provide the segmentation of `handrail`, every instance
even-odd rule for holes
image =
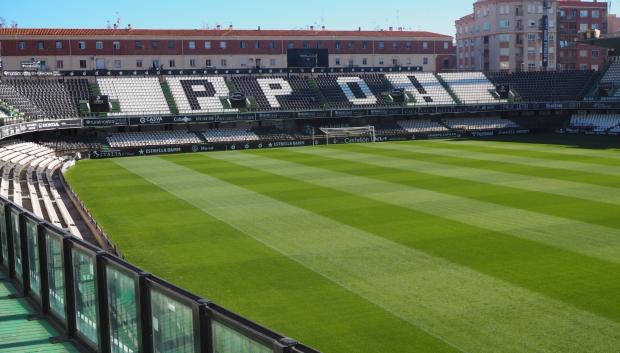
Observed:
[[[93,353],[108,353],[115,351],[150,353],[154,352],[235,353],[218,338],[223,335],[239,344],[250,343],[262,347],[261,352],[284,353],[320,353],[315,350],[260,325],[144,271],[112,254],[72,236],[65,231],[43,220],[4,197],[0,197],[0,270],[5,271],[21,295],[25,297],[67,337],[76,343],[80,349]]]

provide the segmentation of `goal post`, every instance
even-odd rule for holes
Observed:
[[[374,126],[365,126],[361,127],[354,127],[332,128],[319,128],[319,130],[325,134],[326,144],[329,145],[330,143],[330,138],[348,138],[369,137],[370,142],[376,142],[376,135]]]

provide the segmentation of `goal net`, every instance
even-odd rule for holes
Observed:
[[[376,142],[375,126],[365,126],[363,127],[354,127],[332,128],[319,128],[319,130],[325,134],[326,144],[330,144],[330,139],[339,138],[353,138],[368,137],[370,142]]]

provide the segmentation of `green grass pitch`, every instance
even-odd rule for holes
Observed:
[[[466,353],[620,353],[620,140],[555,135],[487,140],[424,141],[178,155],[79,162],[66,176],[126,258],[144,269],[327,353],[461,352]]]

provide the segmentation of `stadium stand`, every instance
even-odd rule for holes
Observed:
[[[366,105],[374,105],[377,101],[373,94],[372,98],[371,98],[364,94],[361,88],[357,89],[353,92],[348,83],[357,82],[361,81],[361,78],[356,79],[352,77],[347,78],[343,76],[342,84],[339,80],[339,77],[335,76],[320,76],[315,78],[317,86],[330,108],[337,109],[346,109],[350,108],[354,105],[351,101],[352,98],[360,97],[357,105],[365,104]],[[347,94],[342,90],[344,85],[347,89]],[[371,93],[367,87],[367,93]]]
[[[61,81],[57,79],[9,79],[4,81],[7,85],[11,85],[17,93],[26,98],[43,113],[45,118],[50,119],[62,119],[79,117],[79,113],[77,109],[77,105],[69,92]]]
[[[493,130],[513,128],[519,128],[519,125],[510,120],[506,119],[498,118],[493,118],[490,117],[486,118],[461,118],[443,119],[444,123],[451,129],[455,130],[472,131],[476,131]]]
[[[80,106],[80,101],[88,101],[91,93],[90,88],[89,81],[86,79],[65,79],[64,84],[65,88],[72,100],[76,108]]]
[[[158,78],[154,77],[109,77],[101,78],[97,79],[102,95],[107,95],[112,100],[118,101],[120,105],[120,112],[110,113],[110,115],[142,115],[151,114],[155,115],[170,114],[170,109],[164,95]]]
[[[218,129],[214,129],[208,130],[202,133],[207,142],[217,143],[222,142],[240,142],[259,141],[260,139],[258,135],[249,129],[239,128],[220,128]]]
[[[290,96],[278,96],[277,98],[284,110],[312,110],[322,108],[321,104],[323,99],[318,91],[312,88],[309,80],[301,77],[289,77],[287,80],[293,91]]]
[[[571,117],[570,124],[570,128],[581,130],[585,130],[602,133],[605,132],[610,132],[614,133],[618,132],[618,128],[620,127],[620,115],[616,114],[576,114]]]
[[[523,101],[537,102],[562,101],[578,101],[582,100],[587,91],[595,71],[583,70],[577,71],[552,71],[503,73],[494,73],[490,74],[490,78],[496,85],[505,84],[509,85],[512,90],[516,91]]]
[[[56,156],[54,151],[46,147],[33,143],[14,143],[0,147],[0,168],[2,168],[2,179],[0,183],[0,194],[17,204],[22,206],[59,227],[66,229],[74,235],[81,238],[80,232],[66,206],[53,180],[54,174],[63,164],[64,160]]]
[[[188,76],[184,77],[165,77],[180,114],[207,113],[236,112],[237,109],[226,108],[222,102],[222,99],[228,99],[230,92],[225,80],[223,77],[212,76],[212,77],[201,76],[193,77]]]
[[[620,86],[620,61],[612,61],[604,75],[601,79],[599,84],[612,84],[613,89],[609,97],[601,97],[602,100],[618,100],[620,97],[620,90],[618,89]]]
[[[495,97],[491,92],[495,92],[496,88],[482,72],[462,72],[460,73],[442,73],[438,75],[445,82],[460,101],[465,104],[488,103],[506,103],[508,100],[501,100]]]
[[[13,86],[4,81],[0,81],[0,100],[11,106],[14,110],[15,109],[27,117],[33,119],[46,119],[46,113],[38,107],[29,99],[20,94]]]
[[[407,105],[421,105],[425,104],[430,105],[436,105],[455,104],[454,100],[437,79],[433,73],[417,73],[413,74],[399,73],[397,74],[386,74],[386,79],[396,88],[404,89],[406,93],[411,94],[414,98],[416,102],[411,102]]]
[[[183,145],[190,144],[195,144],[203,142],[194,133],[182,131],[158,131],[156,132],[139,132],[119,133],[108,136],[107,140],[110,146],[114,148],[127,147],[158,146]]]
[[[292,90],[289,84],[283,79],[277,77],[266,79],[244,76],[232,77],[232,81],[238,91],[244,93],[249,100],[253,99],[256,103],[256,110],[278,110],[281,106],[278,100],[275,96],[275,91],[290,93]],[[273,93],[268,97],[264,94],[258,79],[265,86],[270,89]]]
[[[449,129],[437,122],[426,119],[419,120],[409,120],[399,121],[398,125],[408,133],[419,133],[440,132],[444,132],[449,131]]]

